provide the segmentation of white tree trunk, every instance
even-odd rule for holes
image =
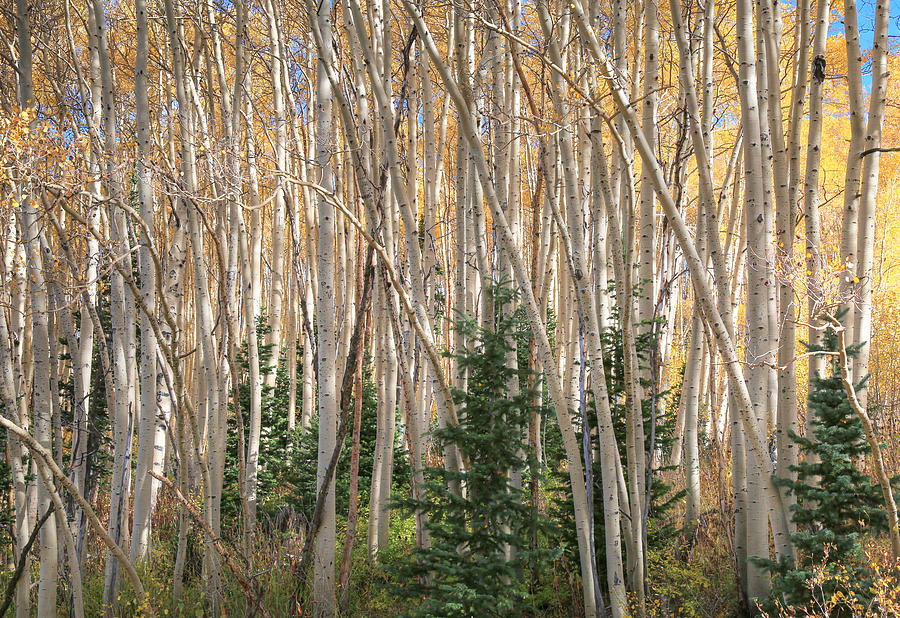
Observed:
[[[338,409],[335,358],[337,342],[336,338],[334,297],[335,211],[330,202],[320,195],[317,207],[318,239],[318,287],[316,300],[318,365],[318,404],[319,422],[317,490],[324,485],[329,461],[336,444]],[[328,616],[335,614],[335,483],[330,482],[325,505],[325,511],[315,544],[313,597],[315,615]],[[334,138],[331,102],[331,85],[325,70],[334,63],[330,46],[319,47],[317,67],[315,111],[316,123],[316,162],[321,185],[332,191],[334,183],[331,165]],[[331,2],[321,2],[316,13],[310,7],[310,20],[315,20],[324,40],[331,41]]]
[[[151,469],[158,474],[162,473],[162,461],[154,457],[157,446],[158,413],[157,402],[157,357],[156,340],[150,321],[153,317],[142,314],[140,336],[141,349],[140,364],[140,410],[138,426],[138,450],[134,497],[134,508],[130,557],[133,562],[142,562],[148,558],[151,534],[152,485],[158,482],[147,473]],[[149,37],[146,0],[137,0],[135,7],[137,22],[137,53],[135,71],[135,93],[137,112],[138,171],[137,176],[140,213],[148,229],[153,230],[155,209],[152,171],[148,164],[151,154],[147,77],[149,46]],[[156,276],[149,245],[153,241],[142,230],[140,256],[142,302],[149,308],[154,307]]]

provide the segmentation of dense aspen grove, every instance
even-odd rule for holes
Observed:
[[[900,536],[894,475],[900,472],[900,279],[900,103],[894,84],[897,21],[887,0],[167,0],[1,0],[0,16],[0,616],[586,616],[893,616],[900,612]]]

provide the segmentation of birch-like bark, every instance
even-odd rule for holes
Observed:
[[[151,316],[141,315],[140,341],[141,345],[140,366],[140,409],[138,427],[138,448],[130,557],[133,562],[143,562],[148,556],[151,534],[152,485],[157,482],[147,471],[152,468],[158,474],[162,474],[162,460],[154,457],[157,446],[158,417],[157,400],[157,353],[155,336],[150,322]],[[155,208],[152,170],[149,163],[151,158],[148,85],[147,80],[149,45],[148,21],[146,0],[137,0],[135,5],[137,37],[137,50],[135,70],[136,136],[138,145],[137,178],[140,212],[147,229],[153,230]],[[142,300],[147,307],[155,307],[156,275],[150,252],[151,239],[141,230],[140,272]]]
[[[347,531],[345,539],[339,573],[339,587],[340,593],[338,607],[341,612],[346,612],[349,596],[350,564],[353,549],[357,534],[359,495],[358,488],[362,409],[363,401],[363,355],[359,354],[355,369],[354,388],[354,409],[352,437],[350,479],[349,483],[349,505],[347,521]],[[367,320],[365,329],[366,339],[369,332],[368,323],[368,316],[359,314],[358,319]]]
[[[270,330],[267,343],[272,345],[272,364],[269,371],[264,378],[264,384],[269,387],[274,387],[277,368],[282,344],[281,339],[285,288],[284,281],[284,237],[286,225],[286,182],[283,174],[287,171],[287,122],[284,104],[284,84],[282,76],[284,52],[281,47],[278,34],[278,17],[275,2],[268,0],[266,9],[272,59],[270,67],[273,94],[272,101],[275,123],[275,160],[276,174],[273,207],[272,231],[271,284],[268,311]],[[255,491],[258,453],[254,453],[253,443],[258,444],[259,436],[251,436],[248,463],[248,484],[252,493],[249,497],[251,512],[255,517],[256,503]]]
[[[73,497],[85,513],[94,532],[101,540],[119,559],[124,566],[128,578],[132,585],[139,603],[146,604],[146,595],[141,581],[122,548],[116,544],[107,533],[94,510],[84,497],[79,493],[63,471],[56,464],[50,451],[42,445],[26,431],[4,416],[0,414],[0,425],[16,435],[36,459],[40,459],[42,468],[50,473]],[[56,615],[55,604],[53,610],[44,615]],[[146,605],[151,613],[153,607]]]
[[[516,247],[505,215],[490,181],[490,174],[476,129],[471,118],[471,112],[464,96],[438,51],[420,12],[409,0],[404,0],[404,7],[414,22],[419,33],[425,43],[429,55],[457,109],[460,119],[460,128],[473,154],[486,199],[497,227],[498,241],[507,252],[521,292],[528,317],[535,335],[560,427],[566,452],[573,495],[586,616],[597,616],[596,598],[594,592],[594,567],[590,559],[588,518],[583,467],[580,451],[565,402],[559,377],[554,369],[555,365],[544,325],[527,272]],[[625,598],[613,600],[615,616],[624,614]]]
[[[319,416],[317,490],[323,488],[331,456],[336,444],[338,410],[335,357],[337,343],[335,325],[334,289],[335,213],[333,205],[320,194],[317,206],[318,238],[318,287],[316,300],[318,365],[318,410]],[[333,616],[336,610],[334,573],[335,553],[335,488],[332,480],[328,486],[324,516],[315,545],[313,596],[315,616]],[[334,137],[331,98],[331,84],[326,73],[334,61],[330,44],[318,47],[315,108],[316,116],[316,162],[321,185],[333,191],[334,181],[331,165]],[[315,22],[324,41],[332,41],[331,2],[320,2],[315,12],[310,5],[309,19]]]
[[[573,0],[572,5],[576,21],[592,55],[600,66],[602,78],[611,88],[617,108],[626,121],[644,164],[650,166],[658,197],[686,259],[695,289],[714,336],[718,350],[722,357],[736,398],[737,406],[751,452],[759,454],[758,459],[765,471],[763,475],[765,496],[780,508],[773,509],[777,516],[776,530],[787,530],[786,514],[781,506],[781,495],[772,481],[772,470],[759,428],[751,412],[753,405],[749,390],[739,363],[733,339],[719,310],[716,306],[708,283],[702,275],[704,266],[698,254],[682,217],[669,193],[657,160],[641,134],[633,112],[628,106],[628,98],[614,77],[614,71],[600,45],[595,33],[588,23],[580,0]]]
[[[792,478],[791,466],[796,463],[796,450],[790,434],[798,430],[796,365],[792,361],[795,354],[797,309],[792,288],[784,277],[778,277],[774,270],[779,263],[789,265],[793,257],[793,243],[796,218],[796,201],[791,201],[789,184],[790,166],[789,151],[794,147],[786,142],[782,108],[780,64],[783,27],[780,5],[758,2],[757,7],[757,39],[759,63],[760,121],[763,127],[763,167],[764,181],[773,185],[775,213],[774,230],[776,245],[772,244],[771,198],[766,201],[766,265],[777,277],[778,286],[770,279],[768,290],[769,345],[776,348],[776,363],[769,370],[769,421],[775,432],[776,448],[778,452],[776,474],[784,478]],[[794,502],[793,495],[782,488],[783,500],[787,509]],[[792,90],[792,98],[802,97],[802,93]],[[781,549],[777,547],[778,555],[782,554]]]
[[[48,291],[45,283],[39,236],[41,232],[37,216],[36,204],[29,194],[22,199],[21,212],[21,222],[25,241],[27,270],[29,278],[34,375],[32,408],[34,416],[34,438],[49,454],[52,450],[50,367],[50,357],[48,323]],[[58,568],[57,528],[54,521],[43,524],[40,533],[40,577],[38,587],[37,612],[39,616],[50,616],[56,613]],[[41,478],[38,482],[38,509],[42,513],[50,509],[52,488]]]
[[[842,315],[842,321],[847,330],[848,341],[858,341],[854,334],[856,305],[852,297],[858,266],[859,213],[861,193],[861,179],[863,160],[860,156],[864,148],[866,133],[866,123],[862,74],[863,59],[860,44],[857,4],[856,0],[844,0],[844,33],[847,65],[848,97],[851,135],[846,160],[841,248],[841,261],[843,268],[839,284],[839,294],[847,309]],[[851,361],[851,375],[854,368]]]
[[[871,350],[873,302],[873,275],[876,210],[880,165],[880,154],[889,72],[888,68],[890,0],[884,0],[876,5],[874,38],[872,52],[872,81],[864,145],[859,210],[857,257],[855,296],[858,303],[853,331],[853,342],[861,346],[855,360],[853,376],[859,379],[869,376],[869,361]],[[857,394],[860,405],[864,411],[867,406],[869,389],[863,389]],[[900,554],[900,548],[896,548],[895,554]]]
[[[364,22],[359,2],[350,2],[354,29],[362,51],[381,122],[391,182],[390,192],[386,192],[386,203],[390,203],[388,195],[393,195],[397,202],[405,234],[409,273],[416,317],[422,328],[420,335],[424,335],[428,339],[424,343],[429,347],[433,347],[433,330],[430,316],[426,312],[427,303],[422,262],[422,254],[419,243],[417,213],[412,210],[412,199],[408,192],[408,185],[402,170],[399,149],[390,97],[390,74],[387,70],[383,76],[379,70],[379,62],[371,41],[364,28]],[[439,402],[438,410],[450,409],[452,402],[447,401],[442,389],[438,391]],[[459,458],[451,456],[450,463],[460,466]],[[396,298],[390,301],[396,303]]]
[[[621,611],[619,597],[624,594],[621,549],[619,535],[619,503],[616,476],[618,453],[613,432],[609,395],[607,391],[596,301],[591,296],[592,287],[585,257],[584,220],[580,199],[577,195],[571,132],[564,124],[559,142],[564,197],[569,217],[568,228],[564,223],[555,202],[550,199],[550,206],[556,217],[578,303],[578,315],[588,345],[591,368],[591,381],[598,410],[598,427],[601,443],[601,480],[603,485],[608,581],[612,606],[615,611]],[[632,518],[628,543],[633,591],[641,605],[643,601],[643,560],[641,522]],[[643,480],[642,467],[638,470],[636,458],[643,456],[643,451],[637,453],[631,442],[628,455],[630,490],[628,504],[633,512],[640,512],[640,508],[633,505],[644,503],[639,479]],[[549,12],[544,4],[538,4],[544,34],[550,41],[550,55],[555,64],[562,66],[562,59],[558,46],[551,38]],[[601,176],[600,185],[604,188],[606,205],[613,205],[606,176],[606,164],[602,137],[597,135],[594,144],[599,149],[600,163],[595,169]],[[554,105],[560,118],[567,118],[569,111],[563,100],[565,88],[558,74],[553,74]],[[619,251],[618,257],[621,261],[621,240],[617,237],[611,241]],[[610,218],[611,229],[620,229],[617,218]],[[628,432],[632,438],[636,438],[634,430]],[[641,442],[643,446],[643,431],[639,430]],[[632,403],[640,404],[639,399],[631,399]],[[617,275],[624,276],[624,266]],[[628,419],[633,421],[633,414],[629,412]],[[543,164],[549,168],[549,160]],[[612,208],[608,214],[616,212]]]
[[[685,524],[689,535],[694,533],[701,513],[700,474],[700,463],[698,437],[698,418],[701,396],[700,376],[703,357],[703,326],[699,307],[695,307],[691,324],[689,349],[685,363],[683,399],[684,413],[684,425],[683,446],[684,458],[683,462],[685,477],[686,491]]]
[[[86,452],[87,446],[87,410],[90,379],[84,377],[90,375],[93,340],[93,328],[88,319],[79,324],[81,335],[76,337],[71,311],[64,312],[63,327],[72,358],[74,404],[72,445],[70,456],[71,477],[78,487],[84,487],[87,470]],[[69,2],[65,2],[64,9],[66,32],[69,52],[75,67],[78,92],[84,102],[84,115],[90,137],[96,138],[96,125],[94,115],[99,111],[91,98],[92,94],[81,70],[75,45]],[[96,240],[89,237],[87,247],[86,281],[89,290],[96,292],[96,271],[91,268],[96,266]],[[88,167],[93,171],[89,187],[92,195],[100,195],[97,150],[92,147],[96,142],[92,138],[87,148]],[[77,512],[74,517],[79,519],[78,528],[82,528],[84,523],[83,514]],[[88,202],[89,212],[99,216],[98,208],[91,208],[92,200]],[[71,499],[67,505],[70,515],[74,507]],[[93,109],[88,113],[88,101]]]
[[[20,439],[11,432],[7,432],[9,457],[13,487],[15,510],[15,557],[18,563],[23,559],[21,554],[29,539],[31,532],[26,505],[26,480],[23,462],[23,449]],[[15,377],[13,344],[5,315],[0,317],[0,395],[4,409],[4,415],[8,416],[22,427],[28,427],[27,417],[21,414],[17,401],[17,382]],[[16,586],[16,618],[27,618],[30,614],[30,577],[22,576]],[[14,236],[7,240],[13,245],[7,248],[5,259],[4,282],[6,273],[11,272],[8,256],[14,255],[16,249]],[[26,555],[23,562],[24,573],[30,573],[30,557]],[[16,225],[13,219],[10,225],[14,232]]]
[[[110,410],[114,442],[114,465],[110,499],[109,535],[119,544],[122,539],[124,514],[128,511],[130,468],[130,440],[133,428],[129,404],[131,395],[128,368],[128,323],[125,286],[121,272],[117,269],[111,274],[110,299],[111,337],[111,351],[110,358],[115,396],[114,405]],[[113,81],[113,70],[108,48],[106,14],[103,0],[94,0],[92,4],[93,31],[92,40],[98,59],[102,106],[101,115],[103,127],[103,156],[105,160],[107,194],[111,201],[108,216],[112,245],[117,255],[125,255],[128,244],[126,225],[123,213],[115,205],[122,202],[124,193],[116,166],[118,143],[115,109],[115,85]],[[118,558],[110,552],[106,566],[104,588],[104,601],[112,606],[116,591]]]
[[[638,292],[637,331],[639,335],[651,332],[657,296],[656,257],[656,212],[655,193],[651,179],[646,173],[642,172],[640,183],[640,203],[638,257]],[[659,74],[659,20],[657,0],[644,0],[644,62],[642,96],[642,130],[650,148],[656,150],[658,128],[657,121]],[[643,378],[656,379],[646,368],[639,373]]]
[[[219,435],[219,398],[216,341],[213,331],[213,324],[208,282],[208,272],[203,253],[203,236],[198,205],[193,199],[196,191],[196,153],[186,81],[188,79],[182,45],[183,41],[180,6],[176,7],[177,0],[165,0],[165,14],[172,56],[173,79],[175,83],[181,153],[180,179],[184,193],[176,199],[184,201],[193,276],[193,289],[198,337],[198,409],[206,412],[210,427],[206,446],[194,443],[194,449],[205,449],[205,453],[196,464],[200,467],[203,480],[204,518],[211,529],[218,534],[217,510],[221,499],[221,470],[210,469],[210,461],[219,460],[219,451],[224,443],[224,435]],[[203,568],[206,581],[206,600],[208,611],[217,613],[222,604],[221,558],[211,543],[204,547]],[[195,442],[200,436],[194,435]]]
[[[406,123],[408,134],[406,165],[407,171],[407,192],[412,200],[412,207],[422,224],[422,239],[423,301],[429,319],[434,316],[434,285],[436,256],[434,248],[435,208],[431,197],[433,188],[426,183],[423,188],[423,213],[419,216],[418,165],[419,152],[420,78],[424,75],[430,81],[427,62],[423,62],[423,58],[417,58],[417,66],[406,68],[409,88]],[[421,343],[416,341],[411,328],[406,327],[405,342],[410,352],[401,349],[401,383],[404,390],[400,403],[408,440],[411,479],[413,495],[418,498],[424,496],[424,459],[431,407],[432,381],[427,379],[428,366],[417,362],[423,347]],[[436,146],[434,132],[435,119],[431,105],[425,104],[421,111],[426,137],[422,154],[427,174],[431,173],[434,178],[436,164],[434,150]],[[420,510],[416,517],[416,532],[417,546],[423,546],[429,537],[424,525],[424,515]],[[418,48],[414,45],[406,54],[413,56]],[[407,58],[410,63],[414,60]]]
[[[737,44],[739,57],[739,73],[742,85],[740,93],[744,134],[745,189],[744,202],[747,237],[747,295],[745,315],[747,338],[744,360],[748,367],[747,371],[754,421],[758,432],[766,431],[769,415],[769,373],[775,359],[770,344],[768,301],[769,286],[774,284],[769,272],[768,252],[766,183],[763,161],[764,144],[762,120],[759,106],[757,60],[753,44],[753,10],[748,0],[741,0],[738,4]],[[747,556],[767,558],[769,553],[767,503],[761,487],[766,481],[762,473],[769,454],[764,450],[749,450],[748,455]],[[763,569],[751,563],[747,569],[746,594],[748,600],[767,598],[770,586],[769,577]]]
[[[31,26],[27,0],[16,0],[16,30],[18,46],[17,71],[18,104],[21,112],[34,106],[33,91]],[[17,551],[21,552],[31,533],[31,526],[35,521],[28,508],[28,490],[30,485],[26,483],[27,465],[23,460],[23,450],[19,440],[13,438],[10,442],[11,466],[15,481],[16,503]],[[24,320],[15,320],[19,316],[24,316],[25,284],[24,270],[26,260],[19,257],[25,250],[29,232],[21,216],[17,216],[22,242],[15,243],[16,221],[10,221],[10,241],[15,244],[8,251],[8,259],[15,256],[16,272],[16,282],[14,296],[15,304],[12,313],[14,323],[12,329],[17,341],[24,343],[24,332],[20,333],[19,322],[24,327]],[[16,364],[20,389],[13,388],[7,395],[7,414],[18,411],[18,419],[24,428],[28,428],[27,400],[23,396],[17,406],[15,398],[19,389],[24,394],[26,385],[21,378],[21,362],[15,363],[24,346],[20,346],[18,352],[11,350],[10,369]],[[29,615],[31,602],[30,595],[31,577],[21,577],[17,590],[17,617],[22,618]],[[19,192],[20,210],[24,215],[24,208],[34,208],[30,203],[30,197],[25,190]],[[42,424],[40,437],[37,428],[37,415],[35,415],[35,435],[39,440],[45,437],[47,427]],[[43,592],[44,600],[38,602],[38,611],[48,609],[47,598],[48,592]],[[39,594],[52,583],[41,581],[39,585]],[[41,547],[44,543],[45,525],[41,530]],[[57,573],[47,572],[48,578],[55,578]],[[30,559],[26,558],[25,565],[30,568]],[[11,340],[4,338],[3,345]],[[48,446],[45,439],[42,446]],[[48,542],[55,540],[48,536]],[[42,579],[45,571],[41,568]],[[45,416],[44,423],[50,419]]]
[[[283,299],[283,242],[285,223],[285,182],[283,176],[286,165],[286,135],[281,76],[281,53],[277,33],[277,18],[272,3],[267,3],[266,9],[272,58],[270,68],[273,87],[273,102],[276,118],[276,184],[274,197],[273,224],[272,288],[268,319],[270,330],[268,344],[272,346],[272,362],[263,379],[259,356],[259,344],[256,329],[261,292],[260,266],[252,261],[259,258],[247,252],[249,248],[241,244],[240,249],[244,298],[244,318],[247,324],[250,394],[249,427],[245,458],[246,472],[242,493],[245,504],[245,545],[256,528],[257,491],[261,426],[261,400],[263,383],[270,387],[274,387],[280,349],[281,311]],[[243,217],[237,202],[238,190],[235,195],[231,218],[238,224],[242,244],[246,239]],[[253,234],[259,234],[261,244],[261,216],[254,207],[253,216]],[[254,148],[252,135],[247,134],[248,150]],[[242,75],[236,78],[235,94],[239,92]],[[241,105],[240,97],[236,96],[233,104],[239,109]],[[237,127],[232,127],[232,139],[237,140]],[[235,161],[231,166],[240,168]],[[239,70],[241,60],[237,60]],[[239,183],[239,178],[232,182]]]
[[[809,318],[808,341],[810,347],[821,346],[823,340],[822,331],[819,327],[819,315],[824,304],[823,272],[824,262],[821,247],[821,219],[819,207],[820,196],[819,192],[823,118],[823,108],[824,82],[826,74],[826,46],[830,17],[830,1],[820,0],[817,5],[815,33],[812,48],[812,71],[809,86],[809,123],[808,128],[805,184],[803,196],[805,217],[806,275],[806,286]],[[821,376],[825,366],[824,359],[819,355],[810,355],[808,367],[808,383],[810,387],[816,378]],[[807,435],[811,435],[809,423],[807,419]]]

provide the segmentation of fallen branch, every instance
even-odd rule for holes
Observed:
[[[45,448],[30,434],[21,427],[4,416],[0,414],[0,424],[18,437],[31,453],[39,458],[72,496],[86,515],[94,531],[124,567],[127,575],[135,591],[139,606],[149,615],[153,614],[148,598],[138,575],[124,550],[112,539],[100,521],[92,507],[76,488],[71,480],[57,465],[51,453]]]
[[[0,618],[4,616],[11,605],[17,584],[22,575],[26,565],[28,555],[37,537],[40,530],[43,525],[54,511],[55,506],[51,503],[48,509],[36,523],[32,532],[24,547],[20,548],[20,552],[14,573],[6,588],[3,603],[0,607]]]
[[[270,616],[261,603],[261,596],[256,579],[252,580],[252,584],[247,582],[235,565],[230,551],[220,536],[216,535],[204,518],[171,480],[153,471],[149,471],[150,475],[160,481],[172,492],[183,505],[191,517],[202,529],[215,548],[225,561],[227,566],[244,591],[247,601],[248,615],[252,616],[258,608],[264,616]]]

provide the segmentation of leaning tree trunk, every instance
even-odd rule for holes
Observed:
[[[588,506],[586,499],[584,475],[580,449],[576,439],[551,350],[545,325],[536,301],[529,277],[514,242],[504,212],[493,189],[489,170],[469,107],[463,94],[440,54],[418,8],[408,0],[404,0],[404,7],[415,23],[418,32],[425,42],[427,50],[459,113],[460,128],[474,157],[476,168],[481,179],[486,199],[497,227],[498,240],[503,249],[507,253],[524,300],[527,315],[537,342],[557,416],[563,439],[572,487],[583,587],[583,595],[586,614],[592,616],[598,615],[594,588],[594,566],[590,559]]]
[[[615,73],[593,30],[587,22],[581,0],[573,0],[572,5],[577,22],[583,38],[587,39],[591,53],[600,66],[602,78],[611,88],[617,108],[626,121],[630,131],[636,142],[643,163],[651,168],[657,195],[669,220],[678,243],[684,253],[696,292],[709,323],[719,352],[722,356],[732,387],[737,398],[737,406],[751,452],[755,453],[763,471],[762,477],[766,500],[772,500],[777,507],[773,512],[777,515],[776,530],[787,531],[787,516],[783,508],[781,496],[772,479],[772,469],[758,424],[752,413],[754,407],[752,397],[738,360],[733,338],[715,303],[708,283],[702,275],[704,266],[698,254],[682,217],[669,193],[658,162],[640,132],[633,113],[628,104],[629,99],[615,78]]]

